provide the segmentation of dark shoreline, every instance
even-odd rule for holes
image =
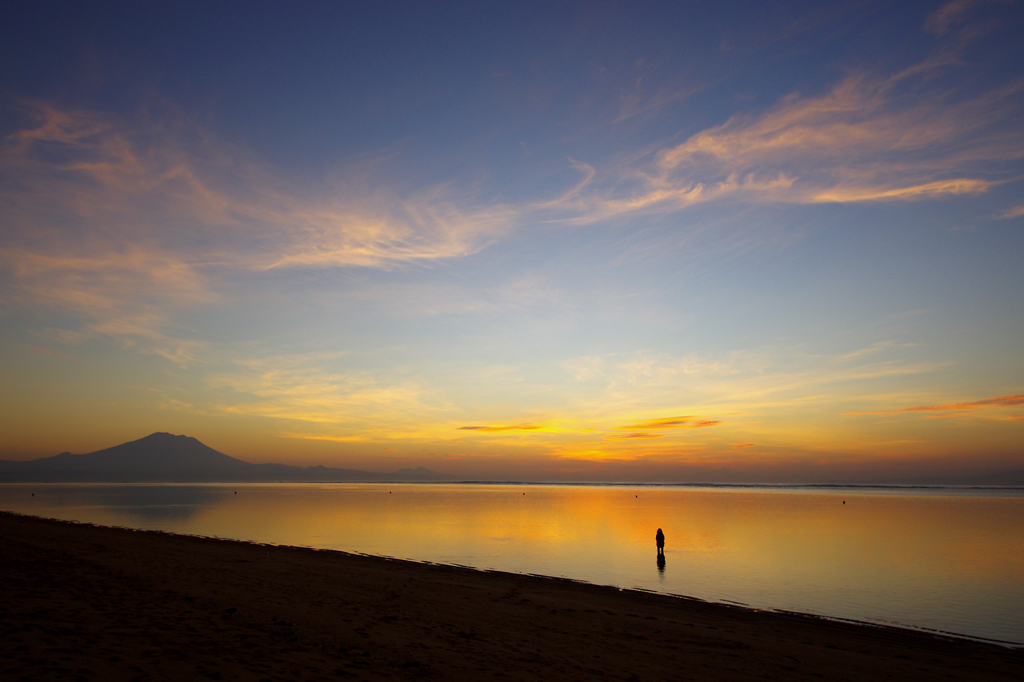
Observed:
[[[476,679],[498,675],[524,679],[658,678],[739,679],[758,677],[863,679],[867,677],[911,679],[1024,679],[1024,649],[939,633],[752,608],[642,591],[599,586],[567,579],[513,574],[314,549],[267,545],[60,521],[0,512],[0,564],[2,629],[0,674],[9,679],[176,679],[205,675],[214,679]]]

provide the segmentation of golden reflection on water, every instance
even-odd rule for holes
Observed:
[[[564,576],[594,582],[850,618],[893,622],[1024,643],[1024,496],[1007,492],[1007,497],[779,489],[718,489],[566,486],[367,484],[254,484],[231,486],[0,486],[0,508],[61,518],[283,544],[293,544],[519,572]],[[666,566],[657,567],[654,534],[659,526],[666,534]]]

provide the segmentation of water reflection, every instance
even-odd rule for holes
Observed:
[[[926,627],[1024,643],[1024,580],[1024,498],[922,494],[867,494],[849,490],[821,492],[783,490],[529,486],[318,484],[251,484],[247,485],[0,486],[0,508],[51,517],[284,544],[303,545],[526,573],[539,573],[773,608]],[[670,542],[653,570],[648,562],[652,529],[660,527]],[[666,571],[666,553],[673,553],[673,572]]]
[[[127,485],[47,485],[0,486],[0,500],[14,504],[5,504],[2,508],[16,510],[18,491],[27,492],[32,506],[26,513],[105,524],[157,529],[167,529],[169,525],[186,528],[190,520],[203,511],[223,501],[232,491],[216,486],[133,484]]]

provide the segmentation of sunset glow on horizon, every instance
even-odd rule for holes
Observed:
[[[1024,2],[957,0],[946,2],[631,3],[431,4],[227,3],[216,5],[14,3],[4,11],[0,66],[0,341],[2,460],[96,451],[158,431],[186,434],[239,460],[388,471],[421,466],[452,477],[485,480],[871,482],[981,476],[1024,467]]]

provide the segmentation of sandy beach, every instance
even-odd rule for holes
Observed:
[[[648,680],[819,679],[842,680],[1024,679],[1024,651],[900,629],[833,622],[808,616],[773,613],[548,578],[481,571],[302,548],[281,547],[78,524],[0,513],[0,653],[0,674],[5,680],[300,679],[605,679]]]

